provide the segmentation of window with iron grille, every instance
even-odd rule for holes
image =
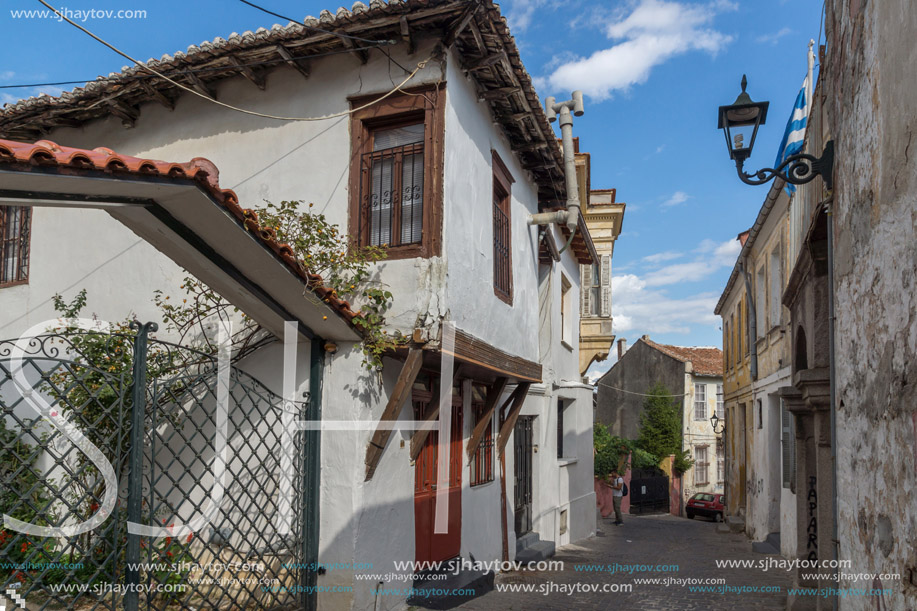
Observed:
[[[702,421],[707,419],[706,412],[706,384],[702,384],[694,383],[694,419],[697,421]]]
[[[350,99],[354,110],[351,116],[351,154],[349,232],[355,245],[385,247],[389,259],[436,256],[441,254],[442,182],[443,94],[438,88],[426,87],[411,90],[408,95],[394,95],[379,102],[378,97]]]
[[[510,214],[512,177],[495,150],[492,154],[493,166],[493,217],[494,291],[495,295],[505,302],[512,304],[513,293],[511,216]]]
[[[0,287],[26,283],[28,281],[30,250],[31,207],[0,206]]]
[[[493,425],[493,418],[485,430],[484,435],[473,457],[471,465],[471,477],[470,486],[480,485],[494,480],[493,456],[494,452]],[[472,402],[472,409],[475,426],[483,416],[485,407],[484,403]]]
[[[707,485],[709,482],[708,475],[707,446],[695,446],[695,463],[694,467],[695,475],[695,485]]]

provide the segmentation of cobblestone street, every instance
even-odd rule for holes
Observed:
[[[787,589],[791,582],[790,574],[784,570],[761,571],[757,568],[717,569],[715,560],[744,559],[761,560],[769,557],[751,552],[751,545],[744,535],[716,533],[716,523],[702,519],[690,520],[667,515],[627,516],[624,527],[615,526],[611,520],[599,519],[599,536],[558,550],[553,559],[565,562],[562,572],[522,571],[497,575],[497,587],[512,584],[533,584],[536,590],[548,583],[567,588],[574,584],[632,584],[633,591],[625,593],[566,593],[556,590],[547,595],[540,592],[493,592],[465,604],[458,608],[479,611],[509,611],[588,609],[629,609],[655,611],[784,609]],[[655,578],[699,579],[724,578],[726,586],[779,587],[781,591],[772,593],[748,592],[736,593],[692,592],[687,585],[638,584],[634,579]],[[677,565],[679,571],[620,573],[576,571],[575,565],[615,565]]]

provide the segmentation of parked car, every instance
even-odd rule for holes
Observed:
[[[697,515],[711,518],[717,522],[722,521],[724,515],[725,495],[718,493],[695,493],[689,500],[686,507],[686,515],[689,519],[693,519]]]

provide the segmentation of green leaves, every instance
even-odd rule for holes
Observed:
[[[684,467],[685,463],[682,448],[682,438],[681,434],[682,416],[679,406],[673,399],[669,390],[662,384],[658,382],[647,391],[648,395],[644,400],[640,434],[637,441],[637,446],[643,450],[652,454],[659,459],[674,454],[676,458],[675,470],[680,473],[689,468],[690,464],[680,470],[679,465]]]

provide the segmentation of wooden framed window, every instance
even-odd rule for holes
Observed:
[[[694,467],[695,475],[695,485],[705,485],[709,484],[707,454],[707,446],[695,446],[695,463]]]
[[[707,414],[706,384],[694,383],[694,421],[702,421],[707,420]]]
[[[31,207],[19,206],[0,206],[0,287],[24,284],[28,282],[30,250]]]
[[[511,305],[513,297],[512,239],[511,216],[511,186],[514,180],[497,153],[492,150],[493,182],[493,242],[494,264],[494,292],[497,297]]]
[[[441,254],[442,218],[442,159],[444,90],[433,87],[419,87],[362,108],[377,99],[378,95],[350,99],[352,107],[361,109],[351,115],[351,147],[349,232],[354,243],[363,246],[378,246],[386,248],[389,259],[436,256]]]
[[[724,417],[724,393],[723,384],[718,384],[716,390],[717,394],[716,413],[717,417],[722,420]]]
[[[494,418],[492,418],[489,426],[485,429],[485,433],[473,457],[471,464],[471,476],[470,485],[475,486],[484,484],[494,480],[494,441],[493,434]],[[477,424],[483,415],[485,406],[483,402],[472,402],[473,425]]]

